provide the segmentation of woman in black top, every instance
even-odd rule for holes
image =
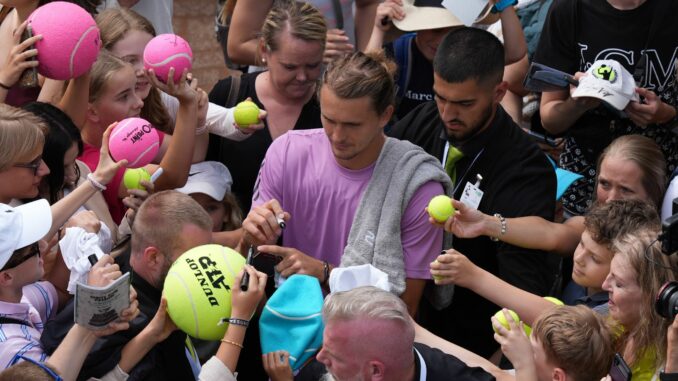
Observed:
[[[244,74],[239,80],[229,77],[218,82],[209,95],[211,102],[228,107],[249,98],[268,113],[264,129],[255,132],[245,141],[237,142],[211,135],[208,159],[220,161],[229,168],[234,181],[232,190],[237,197],[243,211],[249,211],[258,172],[267,150],[273,140],[290,130],[320,128],[320,111],[315,97],[317,80],[321,74],[326,35],[326,26],[322,14],[314,7],[305,3],[291,2],[282,7],[277,5],[269,13],[262,28],[260,43],[261,60],[269,70],[257,73]]]

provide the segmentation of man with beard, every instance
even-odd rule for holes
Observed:
[[[123,348],[143,330],[154,317],[161,303],[161,297],[164,281],[172,264],[181,254],[195,247],[211,243],[211,219],[205,210],[189,196],[172,190],[152,194],[142,203],[137,212],[132,226],[131,249],[129,256],[131,283],[137,293],[140,313],[130,324],[130,328],[97,340],[89,354],[80,372],[79,379],[99,378],[113,369],[117,375],[126,372],[129,376],[128,380],[194,380],[193,363],[188,357],[186,334],[178,330],[174,331],[165,339],[159,342],[150,342],[151,348],[143,358],[133,359],[136,364],[130,369],[119,366],[121,358],[125,352]],[[53,327],[47,327],[45,336],[49,337],[50,342],[58,344],[63,330]],[[73,312],[63,309],[58,318],[63,326],[67,320],[73,321]],[[125,261],[119,257],[123,271],[127,268]],[[145,336],[142,340],[152,340]]]
[[[554,214],[556,182],[553,169],[542,152],[512,120],[499,104],[507,90],[507,83],[502,80],[504,65],[504,50],[498,39],[489,33],[475,28],[464,28],[450,32],[441,42],[434,59],[434,87],[435,101],[420,105],[394,126],[391,136],[413,142],[441,161],[454,183],[454,198],[489,214],[494,214],[501,232],[511,228],[506,225],[505,217],[538,216],[551,220]],[[557,278],[559,258],[541,251],[523,249],[486,237],[471,239],[454,238],[453,248],[467,256],[474,263],[518,287],[539,295],[546,295],[551,292]],[[466,289],[457,287],[450,305],[433,304],[423,300],[420,306],[422,325],[443,338],[486,357],[490,356],[497,348],[488,325],[489,318],[499,308]]]
[[[327,297],[322,312],[325,325],[322,348],[316,358],[325,365],[328,372],[323,381],[375,380],[427,381],[446,380],[469,381],[494,380],[493,376],[479,367],[470,367],[458,358],[414,341],[415,337],[415,327],[402,300],[392,294],[372,286],[355,288],[349,291],[333,293]]]

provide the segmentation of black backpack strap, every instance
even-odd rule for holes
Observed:
[[[239,99],[238,97],[240,89],[241,81],[241,76],[231,76],[231,80],[228,94],[225,102],[224,107],[231,108],[235,106]]]
[[[8,317],[4,316],[0,316],[0,324],[17,324],[31,326],[33,325],[23,320]]]

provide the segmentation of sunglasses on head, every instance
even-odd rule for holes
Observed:
[[[2,271],[14,268],[20,265],[36,255],[40,256],[40,247],[38,242],[36,242],[31,245],[14,251],[8,262],[5,265],[0,271]],[[28,252],[25,251],[28,249]]]
[[[18,355],[17,358],[18,358],[36,365],[42,369],[43,370],[56,381],[63,381],[63,378],[56,373],[51,369],[44,364],[28,357],[22,355]]]
[[[28,163],[19,163],[12,165],[15,167],[25,168],[32,169],[33,171],[34,176],[36,176],[39,169],[42,163],[42,156],[38,156],[37,158],[32,161]]]

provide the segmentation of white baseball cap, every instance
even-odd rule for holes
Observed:
[[[0,269],[4,267],[15,251],[38,241],[44,237],[50,230],[52,223],[52,216],[49,203],[44,199],[40,199],[20,206],[14,207],[4,204],[0,204]]]
[[[185,194],[201,193],[205,194],[218,201],[222,201],[226,193],[230,191],[233,181],[230,173],[226,166],[219,162],[209,161],[203,162],[191,165],[187,181],[184,187],[176,189],[176,190]]]
[[[572,98],[587,97],[598,98],[618,110],[624,110],[630,101],[638,101],[639,99],[635,90],[636,86],[635,81],[632,74],[625,69],[620,63],[614,60],[600,60],[594,62],[590,68],[586,71],[587,75],[583,77],[579,80],[579,84],[572,94]]]

